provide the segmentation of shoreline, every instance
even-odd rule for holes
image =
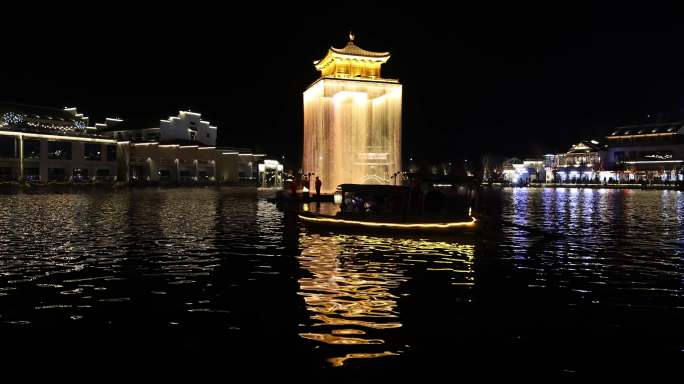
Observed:
[[[598,184],[590,183],[586,184],[562,183],[531,183],[527,185],[520,186],[498,183],[487,184],[483,183],[482,186],[492,186],[516,188],[573,188],[580,189],[584,188],[589,189],[630,189],[653,190],[667,190],[680,191],[684,190],[684,185],[667,185],[663,184],[645,185],[633,183],[627,184]]]
[[[161,188],[196,187],[249,187],[257,189],[265,189],[254,184],[244,183],[164,183],[156,182],[141,183],[119,182],[52,182],[40,183],[0,182],[0,191],[15,190],[45,190],[56,189],[60,190],[67,189],[83,190],[102,189],[141,188],[147,188],[154,187]],[[538,188],[554,188],[597,189],[614,189],[667,190],[680,191],[684,190],[684,185],[672,185],[658,184],[654,185],[628,184],[582,184],[564,183],[560,184],[556,183],[533,183],[526,185],[513,185],[501,183],[482,183],[481,187]],[[321,194],[324,201],[332,200],[332,194]],[[313,195],[309,197],[310,202],[315,202],[315,198]]]
[[[187,187],[191,188],[198,187],[242,187],[260,189],[256,184],[234,183],[161,183],[157,182],[143,183],[117,182],[36,182],[32,183],[8,182],[0,182],[0,191],[38,191],[61,190],[90,191],[88,190],[111,190],[141,188],[172,188]]]

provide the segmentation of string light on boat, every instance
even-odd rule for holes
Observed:
[[[321,223],[338,224],[350,226],[358,226],[378,228],[413,229],[450,229],[464,227],[475,227],[477,219],[472,216],[469,221],[441,223],[411,223],[413,224],[399,223],[375,222],[339,219],[323,217],[313,217],[298,215],[300,219],[306,222]],[[305,210],[303,206],[304,211],[308,211],[308,204]]]

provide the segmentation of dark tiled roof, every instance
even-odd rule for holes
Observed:
[[[2,129],[7,129],[19,132],[65,136],[92,137],[101,137],[95,132],[90,130],[86,130],[86,121],[73,113],[64,109],[41,106],[36,106],[23,104],[0,102],[0,117],[7,113],[11,113],[22,116],[21,121],[12,121]]]
[[[123,131],[140,130],[144,129],[159,128],[160,126],[160,118],[153,118],[145,116],[126,116],[120,119],[124,121],[113,123],[108,123],[108,127],[99,129],[100,132]]]
[[[57,108],[12,103],[0,102],[0,114],[8,112],[12,112],[28,116],[32,118],[71,121],[76,120],[73,114],[63,109]]]
[[[627,136],[651,134],[670,133],[675,133],[684,127],[684,121],[678,121],[680,122],[661,123],[627,126],[619,127],[611,131],[608,135],[608,137],[615,136]]]

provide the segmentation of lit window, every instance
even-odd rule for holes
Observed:
[[[101,151],[102,149],[100,144],[92,143],[85,143],[84,148],[84,159],[87,160],[99,161],[102,160],[102,155]]]
[[[48,144],[48,159],[67,160],[71,160],[71,146],[72,148],[71,142],[49,141]]]

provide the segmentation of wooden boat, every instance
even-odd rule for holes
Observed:
[[[471,233],[478,229],[478,221],[472,214],[475,198],[476,184],[472,178],[434,182],[424,182],[410,186],[344,184],[338,187],[336,201],[339,206],[339,211],[333,214],[303,211],[297,212],[299,221],[310,228],[337,231],[409,233],[439,233],[444,234]]]

